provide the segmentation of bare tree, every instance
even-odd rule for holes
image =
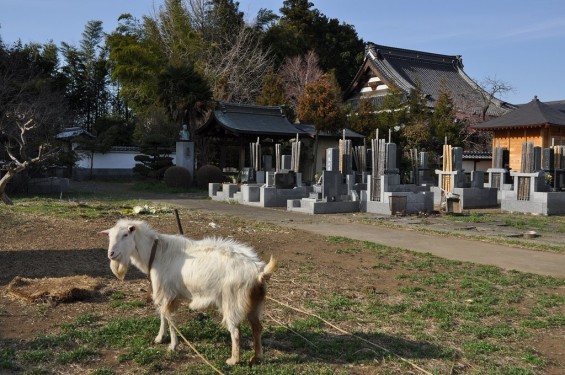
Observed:
[[[36,164],[42,163],[60,150],[52,143],[48,131],[44,120],[48,118],[52,120],[60,116],[56,112],[61,108],[60,101],[55,101],[52,95],[44,93],[33,102],[19,103],[5,111],[0,122],[0,136],[2,140],[2,147],[10,160],[4,167],[5,173],[0,180],[0,199],[6,204],[11,206],[12,202],[5,192],[8,183],[19,173]]]
[[[228,49],[210,48],[205,59],[204,73],[212,84],[215,99],[241,103],[253,103],[262,90],[263,77],[272,70],[273,60],[269,53],[265,51],[253,30],[244,26],[239,29],[235,35],[225,35],[223,44]]]
[[[485,121],[487,116],[488,111],[492,104],[496,104],[501,105],[500,97],[510,92],[514,91],[513,87],[508,83],[498,79],[495,77],[486,77],[485,79],[478,83],[479,87],[476,91],[479,93],[482,99],[481,115],[482,121]]]
[[[491,143],[492,135],[490,132],[478,132],[472,129],[475,125],[485,121],[490,117],[488,113],[493,113],[500,116],[513,107],[499,99],[506,94],[513,91],[513,87],[509,84],[496,78],[488,77],[476,84],[476,88],[473,93],[474,97],[463,97],[459,99],[458,106],[457,120],[461,125],[459,136],[465,149],[471,151],[485,151],[489,149]],[[491,107],[497,106],[496,110]]]
[[[0,158],[7,159],[3,166],[0,181],[0,200],[9,205],[13,203],[6,193],[7,185],[16,175],[36,164],[43,162],[58,152],[58,148],[51,141],[55,128],[63,124],[65,113],[64,102],[61,92],[55,91],[44,71],[39,71],[33,66],[26,66],[26,61],[20,57],[25,54],[20,51],[2,53],[0,64]]]
[[[290,58],[286,58],[280,69],[279,74],[283,78],[286,95],[291,106],[295,109],[297,108],[299,100],[303,95],[307,85],[318,80],[322,76],[323,72],[319,66],[319,59],[316,53],[312,50],[303,56],[297,56]]]

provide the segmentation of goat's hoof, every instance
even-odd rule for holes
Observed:
[[[154,339],[154,343],[157,344],[162,344],[164,340],[164,337],[162,336],[158,336]]]
[[[249,364],[250,366],[258,364],[261,362],[261,357],[258,357],[254,356],[249,360]]]
[[[168,346],[168,350],[169,352],[173,352],[177,350],[176,349],[178,345],[179,344],[175,345],[172,344]]]
[[[228,358],[230,359],[226,360],[226,364],[230,366],[232,366],[236,365],[239,361],[238,359],[232,358]]]

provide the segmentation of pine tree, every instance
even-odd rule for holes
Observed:
[[[434,139],[434,147],[438,154],[441,150],[441,146],[447,138],[447,143],[453,146],[457,146],[460,144],[459,133],[459,128],[456,122],[456,110],[452,100],[444,84],[442,84],[440,90],[434,109],[431,122],[432,126],[432,132]]]
[[[430,147],[432,134],[430,128],[431,112],[427,105],[427,101],[418,83],[417,82],[414,89],[410,92],[407,103],[408,109],[406,125],[402,131],[402,138],[405,151],[417,148],[428,150]]]

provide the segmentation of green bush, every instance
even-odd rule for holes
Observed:
[[[165,184],[169,187],[176,188],[189,188],[192,183],[192,177],[188,169],[181,166],[172,166],[167,169],[164,174],[164,180]]]
[[[207,188],[209,183],[223,183],[223,174],[221,170],[217,167],[212,165],[205,165],[200,168],[196,173],[196,178],[197,184],[199,188]]]

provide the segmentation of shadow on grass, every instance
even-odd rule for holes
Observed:
[[[270,358],[269,362],[285,364],[292,363],[306,363],[312,361],[334,364],[341,364],[362,363],[386,360],[396,360],[398,356],[408,359],[446,359],[453,360],[458,354],[451,348],[440,346],[429,342],[409,340],[404,338],[378,333],[367,333],[351,332],[356,336],[375,344],[374,346],[353,336],[322,332],[313,333],[306,330],[298,330],[299,334],[308,339],[310,343],[290,332],[286,333],[268,333],[263,336],[265,347],[286,353],[284,357]]]
[[[85,275],[93,277],[101,277],[114,278],[109,267],[109,261],[106,255],[106,249],[97,249],[63,250],[34,250],[0,251],[0,285],[7,285],[14,277],[18,276],[26,278],[51,278],[72,276],[79,275]],[[129,270],[125,280],[140,279],[146,277],[132,266]]]

